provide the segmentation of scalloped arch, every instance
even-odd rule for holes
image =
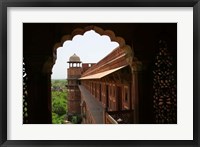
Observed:
[[[54,49],[54,55],[56,55],[57,49],[58,48],[62,46],[64,42],[68,40],[72,40],[74,36],[78,35],[82,35],[86,32],[92,30],[93,30],[97,33],[101,35],[104,35],[109,36],[111,41],[114,41],[118,43],[120,47],[124,47],[126,45],[125,41],[123,37],[117,36],[115,34],[112,30],[104,30],[101,28],[100,27],[91,25],[92,26],[88,26],[84,28],[77,28],[72,31],[71,34],[67,34],[63,36],[62,37],[59,43],[58,41],[54,46],[53,51]]]
[[[114,41],[118,43],[120,48],[123,48],[126,54],[126,60],[130,67],[132,72],[137,71],[138,71],[142,70],[143,66],[142,67],[142,62],[139,61],[134,55],[134,50],[132,45],[132,47],[126,44],[126,43],[123,37],[119,36],[116,36],[114,32],[111,30],[104,30],[101,28],[97,26],[89,25],[91,26],[87,26],[84,28],[77,28],[72,31],[71,34],[67,34],[61,37],[61,38],[60,42],[55,43],[54,47],[53,48],[53,63],[54,65],[57,58],[57,49],[60,47],[62,47],[64,42],[68,40],[72,40],[74,36],[79,35],[84,35],[84,33],[88,31],[93,30],[100,35],[104,35],[109,36],[111,41]]]

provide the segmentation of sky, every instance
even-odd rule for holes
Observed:
[[[67,68],[69,67],[67,61],[69,61],[70,55],[71,57],[74,53],[78,56],[79,56],[82,63],[96,63],[111,52],[114,49],[120,45],[116,42],[111,42],[110,38],[109,37],[104,35],[102,36],[95,32],[96,31],[91,30],[84,33],[84,35],[78,35],[74,36],[72,40],[64,41],[63,46],[58,48],[57,51],[57,58],[56,62],[53,67],[52,72],[51,78],[54,79],[66,79],[67,77]]]

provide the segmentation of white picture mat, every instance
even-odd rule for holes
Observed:
[[[8,140],[192,140],[193,138],[193,8],[183,8],[179,7],[169,8],[132,8],[81,8],[53,8],[13,7],[7,8],[7,41],[7,58],[8,56],[7,71],[8,74],[7,79],[7,95],[8,93],[7,102],[7,136]],[[173,23],[177,23],[177,29],[178,33],[177,42],[178,47],[177,50],[177,76],[178,80],[177,97],[178,101],[177,108],[177,117],[178,123],[170,125],[166,124],[153,124],[149,125],[143,124],[119,125],[99,125],[95,124],[91,125],[60,125],[50,124],[46,125],[33,124],[23,125],[22,106],[22,70],[23,36],[23,23],[27,22],[44,23],[50,22],[58,23],[85,22],[125,23]]]

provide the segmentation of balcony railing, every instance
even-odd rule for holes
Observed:
[[[108,124],[132,124],[133,122],[133,110],[123,110],[121,111],[107,111],[105,114],[106,119],[105,117],[105,123]]]

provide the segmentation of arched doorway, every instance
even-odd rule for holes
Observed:
[[[132,61],[138,61],[135,57],[136,55],[141,62],[142,60],[142,70],[140,71],[146,70],[151,74],[151,70],[150,66],[153,61],[153,57],[155,54],[156,44],[158,43],[158,39],[163,38],[167,40],[169,47],[171,53],[176,57],[177,54],[176,49],[176,33],[177,28],[176,24],[114,24],[116,25],[110,24],[26,24],[24,28],[24,60],[26,67],[26,72],[28,76],[29,81],[27,82],[29,99],[28,102],[29,107],[27,112],[30,119],[29,123],[51,123],[51,119],[48,112],[51,112],[50,101],[49,101],[51,96],[49,95],[51,86],[50,85],[50,80],[51,70],[56,58],[56,54],[55,49],[59,46],[62,41],[60,41],[61,36],[70,37],[74,35],[66,36],[64,33],[66,30],[67,34],[72,34],[71,32],[77,28],[82,28],[89,26],[100,26],[100,28],[106,28],[107,30],[111,30],[120,36],[123,36],[124,39],[117,39],[122,41],[122,47],[126,46],[126,44],[134,44],[134,52],[132,47],[130,51],[133,55]],[[147,80],[142,79],[142,75],[139,71],[139,77],[135,76],[134,75],[134,79],[138,79],[139,84],[137,97],[148,99],[152,98],[152,91],[148,90],[152,88],[151,80],[149,76],[148,76]],[[143,94],[142,91],[147,90],[147,93]],[[54,49],[52,50],[51,46],[54,46]],[[136,68],[133,68],[134,73]],[[127,43],[124,44],[125,39]],[[55,44],[53,43],[58,42]]]

